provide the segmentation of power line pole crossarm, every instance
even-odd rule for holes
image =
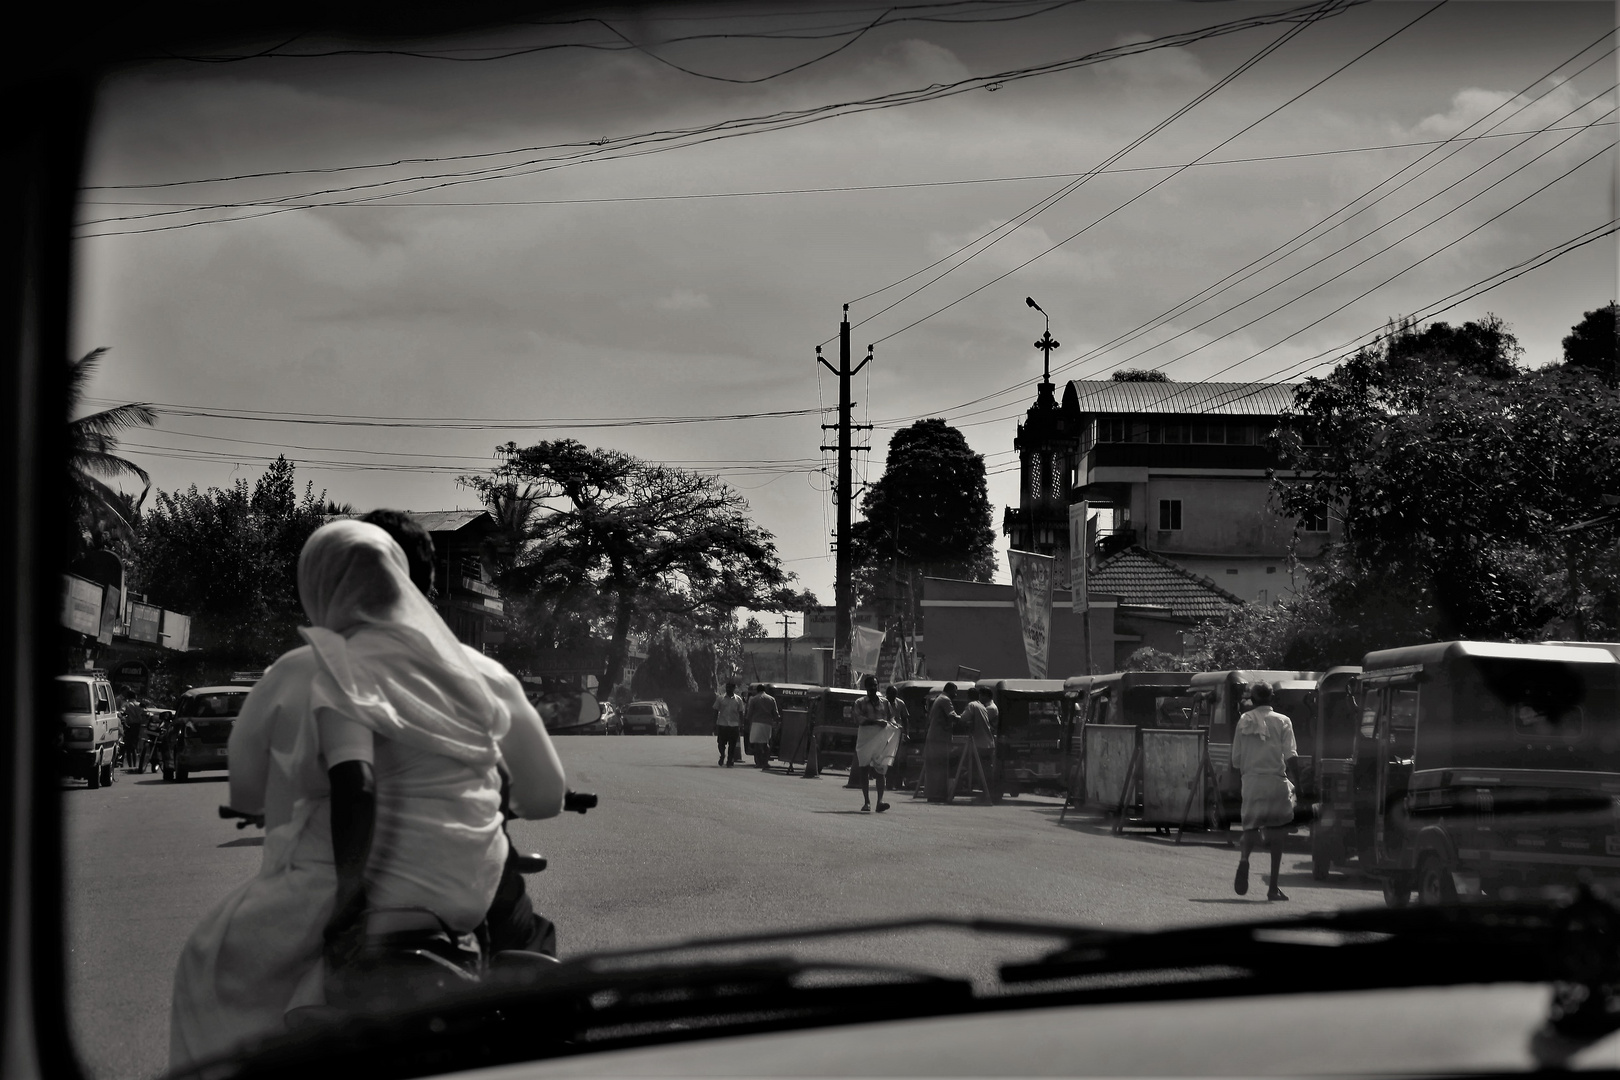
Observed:
[[[852,509],[852,480],[851,457],[853,449],[869,449],[851,446],[851,430],[871,430],[872,425],[854,425],[851,421],[853,403],[850,394],[851,379],[872,360],[872,349],[852,370],[850,355],[849,304],[844,304],[840,331],[840,359],[836,368],[821,355],[821,346],[816,347],[817,360],[839,378],[839,411],[837,425],[822,425],[823,430],[836,428],[838,435],[836,446],[821,446],[822,450],[837,450],[838,468],[835,490],[836,519],[834,685],[850,686],[850,653],[852,641],[853,587],[851,575],[852,546],[850,540]]]

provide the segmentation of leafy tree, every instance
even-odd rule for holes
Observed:
[[[229,487],[156,493],[155,505],[142,517],[136,560],[136,576],[153,602],[193,616],[193,644],[218,655],[245,663],[266,663],[300,642],[296,631],[305,621],[296,581],[297,560],[307,538],[323,521],[326,508],[325,493],[316,495],[311,484],[298,496],[292,463],[280,456],[251,487],[244,478]]]
[[[155,423],[156,413],[145,404],[125,404],[71,419],[68,424],[68,468],[72,483],[70,494],[75,528],[76,555],[97,548],[123,547],[127,552],[135,543],[139,509],[150,489],[150,477],[143,469],[117,454],[118,432]],[[67,387],[69,417],[78,412],[95,369],[108,350],[100,347],[69,363]],[[111,487],[108,480],[137,479],[143,487],[137,499]]]
[[[1127,368],[1114,371],[1111,376],[1114,381],[1127,382],[1168,382],[1169,378],[1165,372],[1154,369],[1131,369]],[[1140,669],[1144,670],[1160,670],[1158,669]]]
[[[1611,383],[1620,378],[1620,331],[1617,327],[1617,313],[1620,309],[1620,305],[1612,302],[1604,307],[1584,313],[1583,318],[1562,341],[1564,362],[1569,365],[1593,370]]]
[[[621,679],[630,633],[655,626],[709,626],[728,623],[735,608],[771,610],[802,605],[806,596],[787,587],[793,576],[782,569],[771,534],[748,519],[746,501],[715,478],[650,462],[613,450],[588,448],[573,440],[556,440],[521,448],[509,443],[499,449],[505,460],[488,476],[462,478],[493,509],[499,509],[514,546],[498,582],[506,595],[524,598],[527,615],[555,640],[604,632],[610,643],[601,685],[614,687]]]
[[[1500,320],[1490,318],[1456,328],[1437,323],[1421,332],[1399,323],[1380,345],[1363,350],[1325,378],[1308,380],[1296,393],[1295,407],[1275,441],[1282,463],[1300,477],[1274,479],[1273,497],[1285,514],[1302,520],[1329,510],[1343,522],[1343,540],[1314,582],[1331,624],[1341,630],[1340,652],[1459,637],[1524,639],[1587,631],[1602,623],[1611,588],[1602,574],[1603,537],[1560,535],[1559,527],[1598,516],[1620,459],[1620,407],[1590,369],[1567,365],[1527,371],[1517,366],[1518,346]]]
[[[1190,666],[1189,658],[1162,651],[1150,646],[1142,646],[1131,653],[1123,666],[1123,671],[1176,671],[1199,670]]]
[[[666,630],[649,642],[647,656],[637,668],[631,682],[635,699],[675,698],[681,695],[697,691],[699,687],[689,664],[687,650],[676,641],[672,632]]]
[[[890,440],[884,474],[862,498],[863,520],[852,527],[854,581],[858,604],[872,606],[887,618],[903,612],[914,626],[921,614],[922,577],[940,576],[979,581],[991,581],[995,572],[994,535],[982,455],[973,452],[960,432],[939,419],[930,417],[895,433]]]

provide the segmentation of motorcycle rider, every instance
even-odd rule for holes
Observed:
[[[485,919],[488,942],[491,951],[524,950],[556,956],[556,934],[554,922],[536,913],[527,892],[525,879],[515,866],[520,854],[508,844],[508,855],[496,896]],[[403,549],[412,583],[430,600],[436,597],[433,542],[430,534],[418,521],[403,511],[380,508],[360,517],[360,521],[380,527]],[[506,686],[508,695],[533,710],[519,682],[499,663],[469,648],[469,655],[485,674]],[[550,757],[557,758],[543,723],[538,726],[538,735]],[[503,813],[509,813],[510,783],[502,783]],[[517,702],[508,701],[509,709]]]
[[[508,850],[500,809],[501,763],[510,777],[512,809],[525,818],[560,814],[567,789],[561,765],[514,677],[461,646],[410,580],[402,549],[377,526],[344,519],[321,527],[306,544],[299,565],[299,594],[314,626],[301,631],[310,644],[285,654],[252,689],[230,736],[231,806],[262,818],[266,830],[263,867],[204,918],[185,945],[176,971],[171,1029],[171,1066],[178,1071],[283,1028],[290,1011],[322,1002],[327,972],[341,959],[354,918],[368,908],[428,908],[455,934],[469,934],[484,921],[497,895]]]

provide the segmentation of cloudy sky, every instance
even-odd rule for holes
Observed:
[[[818,343],[834,358],[841,305],[850,303],[857,355],[875,343],[875,361],[855,382],[858,418],[876,424],[864,476],[877,478],[892,429],[923,416],[946,416],[988,460],[993,506],[1017,502],[1011,440],[1041,372],[1032,295],[1052,317],[1055,378],[1104,378],[1117,367],[1160,367],[1174,380],[1280,380],[1311,373],[1405,313],[1462,321],[1495,312],[1516,331],[1531,365],[1553,360],[1571,324],[1616,296],[1615,202],[1615,7],[1611,2],[1127,3],[991,0],[891,6],[790,2],[602,12],[597,21],[543,22],[431,42],[352,43],[314,35],[239,50],[270,54],[226,63],[157,59],[114,75],[103,88],[82,203],[76,348],[111,347],[93,396],[160,403],[161,421],[124,444],[163,489],[255,476],[280,451],[334,500],[428,510],[475,504],[455,476],[489,467],[497,443],[567,437],[720,474],[744,494],[805,586],[832,601],[830,463],[818,449],[837,384],[813,361]],[[1195,30],[1245,22],[1198,41]]]

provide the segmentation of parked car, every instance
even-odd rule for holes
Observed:
[[[661,699],[631,702],[625,708],[622,725],[622,734],[663,735],[674,735],[676,731],[670,710],[666,702]]]
[[[121,730],[114,693],[105,672],[97,670],[57,676],[61,722],[56,737],[60,774],[85,780],[91,789],[112,783]]]
[[[195,687],[184,692],[178,701],[174,720],[164,746],[161,761],[163,779],[184,782],[192,771],[228,769],[228,743],[232,727],[251,688],[251,684],[234,683]]]

